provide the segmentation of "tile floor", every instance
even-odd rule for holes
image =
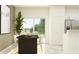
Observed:
[[[44,53],[48,54],[59,53],[63,53],[62,50],[63,52],[62,45],[56,45],[46,44],[45,42],[45,38],[41,39],[43,40],[41,44],[41,42],[38,41],[40,40],[37,40],[37,54],[46,54]],[[18,54],[18,45],[16,41],[15,42],[15,43],[10,46],[2,51],[1,50],[0,54]]]
[[[37,54],[44,54],[45,52],[44,48],[45,46],[46,45],[42,44],[42,49],[40,45],[37,46]],[[8,54],[18,54],[18,45],[17,47],[11,50]]]
[[[37,47],[37,54],[46,54],[44,53],[49,54],[54,54],[63,53],[63,50],[61,45],[50,45],[46,44],[48,45],[44,44],[39,45],[41,44],[38,44]],[[0,54],[18,54],[18,47],[17,43],[15,43],[9,47],[8,48],[3,50],[3,51],[0,52]],[[42,49],[41,46],[42,45]],[[47,48],[47,49],[46,50],[46,48]]]

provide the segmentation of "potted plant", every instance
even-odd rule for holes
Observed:
[[[21,14],[21,12],[18,12],[18,15],[16,19],[16,32],[19,36],[20,35],[23,29],[22,24],[23,26],[23,19],[24,19]]]

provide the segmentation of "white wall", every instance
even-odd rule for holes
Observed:
[[[62,39],[64,32],[64,26],[65,12],[65,7],[63,6],[53,6],[51,7],[50,8],[50,15],[49,13],[50,19],[49,18],[50,24],[50,44],[62,44],[63,42],[63,37]]]
[[[63,47],[64,53],[79,53],[79,46],[78,48],[79,42],[79,30],[70,30],[69,32],[68,30],[66,34],[64,34],[63,41]],[[66,14],[65,12],[66,16],[66,19],[71,18],[69,19],[79,20],[79,6],[66,6]],[[75,27],[76,26],[78,25],[74,23]]]
[[[18,12],[21,11],[24,18],[25,17],[43,17],[47,19],[48,17],[48,8],[44,7],[16,7],[15,10],[15,14],[16,16]]]
[[[49,23],[49,8],[47,7],[38,7],[40,6],[36,7],[35,6],[33,7],[16,7],[15,10],[15,18],[20,10],[22,12],[22,16],[26,18],[27,17],[38,17],[45,18],[45,29],[46,41],[48,44],[49,40],[49,27],[48,29]]]
[[[51,53],[62,53],[63,44],[63,40],[64,28],[65,12],[65,6],[51,6],[49,10],[49,43],[50,44],[46,45],[46,49],[45,52],[50,54]]]
[[[64,35],[63,40],[63,47],[64,53],[79,53],[79,45],[78,47],[79,43],[79,30],[71,30],[69,31]]]
[[[71,19],[79,20],[79,6],[66,6],[66,18],[67,20],[70,16],[70,20]]]

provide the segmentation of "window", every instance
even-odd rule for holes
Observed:
[[[44,35],[45,33],[45,19],[43,18],[26,18],[24,19],[23,28],[23,32],[26,33],[41,34]]]

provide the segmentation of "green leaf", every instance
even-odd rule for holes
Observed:
[[[18,12],[18,15],[16,19],[16,24],[14,25],[16,25],[15,29],[16,27],[16,31],[20,36],[20,32],[21,33],[23,29],[22,30],[23,23],[23,19],[24,19],[21,14],[21,12]]]

